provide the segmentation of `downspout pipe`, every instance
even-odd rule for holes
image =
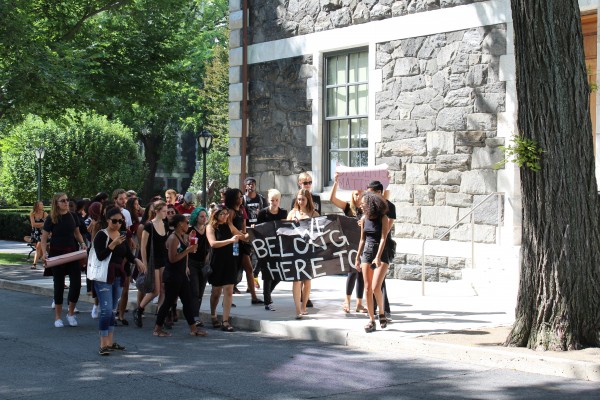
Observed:
[[[241,157],[241,167],[239,188],[244,188],[243,182],[246,176],[247,141],[248,129],[248,50],[248,0],[242,0],[243,23],[242,32],[242,48],[243,52],[242,57],[242,69],[241,73],[242,77],[242,93],[241,116],[242,120],[241,135],[241,147],[240,151]]]

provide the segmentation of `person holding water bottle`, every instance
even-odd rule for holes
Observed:
[[[219,205],[211,215],[209,222],[206,228],[206,233],[208,241],[213,250],[211,261],[212,272],[208,280],[212,287],[210,302],[212,324],[214,328],[220,328],[227,332],[233,332],[234,329],[229,320],[230,312],[233,299],[233,288],[237,281],[237,275],[239,258],[239,240],[247,239],[248,235],[243,233],[236,229],[229,217],[229,209],[223,205]],[[216,310],[222,292],[224,296],[223,303],[223,312],[222,323],[218,321]]]

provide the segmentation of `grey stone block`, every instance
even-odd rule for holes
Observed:
[[[459,270],[464,269],[466,265],[465,258],[459,258],[449,257],[448,260],[448,268],[454,270]]]
[[[415,185],[413,190],[414,194],[414,204],[422,206],[433,206],[435,198],[435,192],[431,186],[421,185]]]
[[[416,120],[423,119],[435,118],[435,117],[438,113],[437,111],[433,109],[430,105],[426,104],[421,104],[423,105],[418,105],[413,108],[411,112],[411,118]]]
[[[470,159],[470,155],[460,154],[454,154],[452,155],[440,155],[436,157],[436,170],[445,172],[453,170],[466,171],[468,167]]]
[[[413,91],[415,90],[424,88],[426,85],[425,79],[423,76],[419,75],[417,76],[413,76],[402,78],[402,91]]]
[[[471,87],[478,87],[486,83],[488,74],[488,66],[484,64],[480,64],[470,67],[466,77],[466,84]]]
[[[424,239],[428,238],[430,239],[434,237],[434,226],[425,226],[418,224],[400,223],[396,225],[396,232],[395,236],[399,238]]]
[[[454,107],[450,108],[445,108],[439,111],[436,120],[436,126],[438,130],[454,131],[461,130],[465,130],[466,126],[466,115],[471,112],[472,108],[468,107]]]
[[[493,169],[495,165],[504,159],[504,152],[497,147],[489,147],[479,147],[473,148],[472,160],[471,169]]]
[[[460,271],[454,270],[447,268],[439,268],[438,272],[439,274],[439,282],[447,282],[451,280],[458,280],[462,279],[462,272]]]
[[[462,178],[461,182],[460,191],[464,193],[473,194],[488,194],[496,191],[497,183],[497,176],[496,171],[485,169],[477,169],[479,170],[466,171],[462,174]]]
[[[501,28],[495,27],[488,32],[485,36],[482,45],[482,49],[484,53],[488,53],[494,55],[502,55],[506,54],[506,50],[507,45],[506,38],[506,28]]]
[[[422,185],[427,184],[427,164],[406,164],[406,183],[409,184]]]
[[[399,269],[395,271],[395,278],[398,279],[413,281],[421,281],[421,266],[417,265],[403,265]],[[425,268],[425,281],[430,282],[438,282],[438,268]]]
[[[412,203],[413,199],[413,185],[393,185],[395,186],[390,186],[389,191],[389,197],[390,201],[394,202],[403,202]]]
[[[424,155],[427,153],[426,142],[426,138],[415,138],[411,139],[407,139],[399,140],[392,142],[384,144],[385,145],[390,145],[391,155],[398,156],[405,156]]]
[[[483,131],[456,131],[455,134],[455,140],[456,146],[464,146],[481,147],[486,145],[485,142],[487,133]]]
[[[494,113],[503,112],[505,109],[505,95],[496,93],[478,93],[476,89],[474,108],[474,111],[481,113]]]
[[[429,155],[436,156],[442,154],[454,154],[454,132],[441,132],[435,131],[433,132],[428,132],[426,137],[427,139],[427,150]]]
[[[475,231],[474,238],[475,242],[482,243],[495,243],[496,237],[496,229],[494,226],[486,225],[477,225],[476,223],[474,233]],[[463,241],[471,241],[471,224],[464,224],[457,227],[450,232],[450,240]]]
[[[417,124],[414,120],[409,120],[391,121],[387,120],[382,123],[382,141],[386,142],[417,137]]]
[[[472,105],[474,97],[473,90],[474,89],[465,87],[460,89],[452,90],[448,91],[444,99],[444,105],[447,107],[463,107]]]
[[[467,129],[469,131],[483,131],[496,129],[497,122],[497,118],[495,114],[487,113],[474,113],[466,115]]]
[[[420,207],[406,206],[396,207],[396,211],[397,221],[401,223],[407,223],[420,224]]]
[[[426,267],[445,268],[448,266],[448,257],[439,256],[435,256],[425,255],[425,263]],[[421,265],[422,261],[421,254],[406,254],[406,264],[413,265]]]
[[[452,170],[447,172],[436,170],[428,169],[428,183],[432,185],[460,185],[461,179],[461,172],[457,170]]]
[[[443,206],[447,205],[446,200],[446,192],[435,192],[434,205],[439,206]]]
[[[476,224],[493,225],[498,226],[498,219],[503,220],[503,204],[499,196],[495,196],[490,198],[484,203],[479,207],[473,213]],[[486,195],[476,195],[472,204],[477,205],[485,199]],[[500,203],[500,210],[498,210],[498,206]]]
[[[448,206],[465,207],[471,207],[473,204],[473,196],[468,194],[460,193],[447,193],[446,202]]]
[[[460,190],[460,186],[456,185],[436,185],[432,188],[437,192],[458,193]]]
[[[457,220],[458,216],[458,208],[449,206],[433,206],[429,207],[421,207],[421,224],[439,227],[449,227],[454,224]]]

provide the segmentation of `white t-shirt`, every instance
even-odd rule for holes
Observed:
[[[121,212],[125,220],[126,228],[129,229],[132,224],[132,219],[130,213],[127,209],[123,208],[122,207]]]

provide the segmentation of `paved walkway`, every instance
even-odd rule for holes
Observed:
[[[600,348],[568,352],[536,352],[521,348],[508,348],[501,346],[514,319],[516,294],[503,292],[477,296],[465,282],[426,283],[426,296],[421,296],[421,282],[387,280],[393,322],[386,329],[367,334],[362,328],[368,321],[365,314],[352,312],[347,314],[342,311],[345,288],[345,276],[327,276],[313,280],[311,299],[315,305],[304,319],[296,321],[290,283],[285,282],[278,285],[273,295],[276,311],[266,311],[263,306],[251,305],[249,294],[234,295],[236,307],[232,309],[233,325],[238,328],[294,338],[312,340],[368,349],[374,349],[468,362],[485,366],[511,368],[524,371],[600,382]],[[0,266],[0,288],[29,292],[46,296],[48,302],[52,302],[52,279],[42,277],[42,270],[30,270],[28,266]],[[10,249],[19,252],[22,244],[0,241],[0,253]],[[209,321],[208,300],[209,287],[201,308],[204,321]],[[82,290],[81,301],[92,301]],[[132,290],[130,300],[136,299],[136,292]],[[148,307],[147,314],[153,313],[153,307]],[[246,286],[242,283],[238,287],[243,291]],[[129,309],[136,306],[131,303]]]

